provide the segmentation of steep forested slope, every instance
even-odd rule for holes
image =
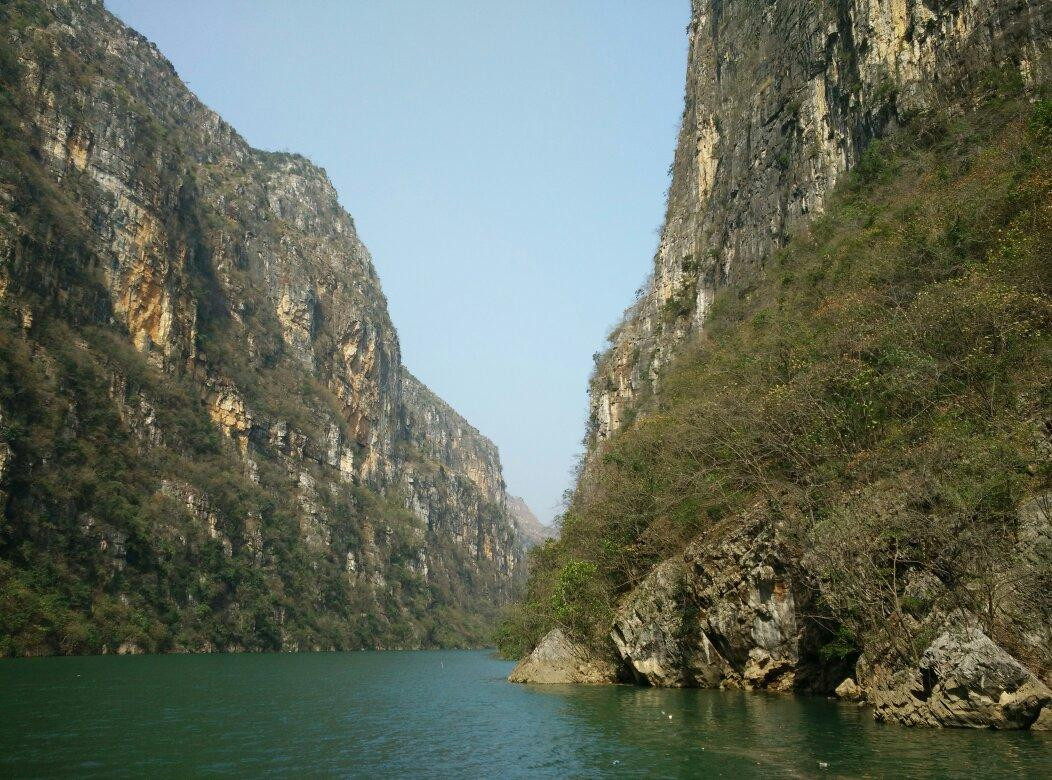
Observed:
[[[528,602],[531,641],[553,622],[602,638],[618,595],[638,584],[654,565],[683,548],[702,531],[758,507],[791,525],[795,560],[807,560],[814,582],[847,630],[830,637],[830,652],[844,653],[866,631],[885,631],[894,608],[895,547],[905,563],[960,587],[972,610],[984,611],[996,568],[1009,561],[1019,538],[1018,505],[1049,488],[1048,394],[1052,216],[1050,212],[1052,104],[1008,100],[965,118],[932,120],[870,148],[851,181],[839,189],[828,212],[773,258],[768,272],[717,295],[705,330],[663,374],[663,392],[651,400],[642,416],[597,450],[562,521],[562,538],[540,553]],[[1048,599],[1048,581],[1035,579],[1026,584],[1035,606]]]
[[[1031,725],[1049,700],[1052,636],[1050,349],[1052,262],[1052,106],[1046,98],[1049,4],[905,3],[847,9],[844,4],[784,0],[762,15],[751,5],[694,3],[686,108],[656,270],[596,365],[587,453],[557,541],[534,551],[527,599],[503,627],[502,644],[511,655],[526,652],[555,627],[578,643],[563,669],[570,680],[630,678],[648,684],[827,690],[852,677],[844,695],[865,696],[888,719],[931,725]],[[786,45],[758,49],[728,43],[782,30]],[[809,48],[814,32],[826,29],[825,47]],[[982,682],[962,669],[987,669]]]
[[[0,654],[154,650],[343,648],[484,642],[489,618],[512,591],[521,552],[507,515],[497,448],[405,370],[373,264],[323,172],[300,156],[256,151],[190,93],[155,47],[91,0],[16,0],[0,7]]]

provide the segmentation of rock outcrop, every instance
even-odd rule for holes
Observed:
[[[618,670],[615,664],[596,657],[595,653],[568,638],[561,629],[556,628],[550,631],[538,644],[531,653],[521,660],[509,676],[509,681],[516,683],[547,684],[610,684],[618,681]]]
[[[4,482],[19,481],[19,501],[5,501],[4,559],[16,560],[11,549],[85,549],[85,540],[66,536],[85,513],[99,536],[131,535],[124,574],[153,577],[172,560],[181,571],[202,554],[188,528],[200,526],[240,573],[208,597],[213,614],[248,647],[296,647],[434,643],[420,624],[438,594],[487,612],[510,595],[522,552],[505,509],[505,490],[497,448],[402,367],[399,344],[372,261],[324,172],[299,155],[254,150],[221,118],[198,101],[155,47],[106,11],[99,0],[44,0],[7,5],[0,12],[0,77],[4,96],[0,196],[0,301],[10,357],[24,347],[70,412],[66,424],[52,423],[57,451],[30,452],[26,439],[2,452]],[[138,459],[154,471],[127,494],[136,506],[162,502],[166,480],[196,481],[193,501],[173,499],[178,515],[137,521],[98,510],[90,487],[76,483],[62,505],[31,488],[43,478],[39,463],[54,463],[66,440],[83,440],[100,409],[115,412],[110,444],[134,440]],[[142,586],[166,603],[145,605],[133,582],[112,582],[106,597],[131,603],[117,610],[169,617],[147,646],[162,649],[200,609],[185,581],[173,589]],[[69,574],[94,587],[111,568],[108,553],[88,554]],[[210,459],[236,455],[236,461],[197,475],[183,431],[193,431]],[[72,364],[96,368],[111,397],[89,397],[69,372]],[[255,618],[246,617],[244,597],[228,592],[260,576],[269,584],[252,586]],[[252,496],[250,511],[240,498],[220,507],[207,481],[223,481],[224,496]],[[73,363],[56,354],[60,341],[78,352]],[[5,430],[27,424],[0,409]],[[189,648],[215,645],[190,629]],[[262,561],[247,541],[262,533]],[[67,464],[79,474],[99,466],[94,462]],[[172,538],[178,549],[156,549],[154,540]],[[69,615],[95,614],[89,599]],[[58,519],[46,526],[33,525],[39,514]],[[230,447],[210,441],[211,431],[221,434]],[[121,645],[119,637],[87,641]]]
[[[628,665],[635,679],[646,684],[665,687],[684,687],[696,681],[689,668],[693,649],[688,626],[684,625],[686,618],[686,565],[678,556],[661,563],[645,577],[620,606],[614,618],[611,637],[619,655]],[[710,649],[702,635],[694,635],[704,643],[704,650]]]
[[[874,701],[876,719],[909,725],[935,727],[944,726],[1006,729],[1029,729],[1052,702],[1052,691],[1033,674],[976,628],[949,629],[939,635],[925,651],[916,668],[900,671],[891,678],[889,686],[876,691]]]
[[[759,514],[715,527],[691,544],[683,555],[661,563],[628,595],[615,616],[611,637],[621,658],[629,665],[638,680],[654,686],[687,686],[785,690],[793,689],[801,662],[802,622],[798,621],[792,578],[774,526]]]
[[[862,691],[852,678],[846,678],[836,687],[835,692],[836,696],[842,700],[856,702],[861,700],[862,696]]]

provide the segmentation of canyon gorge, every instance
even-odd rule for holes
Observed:
[[[926,727],[1052,728],[1052,420],[1049,389],[1052,319],[1052,0],[691,0],[683,106],[660,234],[649,275],[593,360],[582,455],[556,527],[542,524],[522,499],[508,493],[497,446],[407,369],[374,262],[324,170],[299,154],[258,150],[195,96],[156,46],[94,0],[10,0],[0,13],[0,656],[488,647],[519,659],[512,682],[811,692],[870,707],[876,720]]]

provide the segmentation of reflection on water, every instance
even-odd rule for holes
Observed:
[[[503,681],[511,666],[478,651],[280,655],[113,657],[0,661],[0,776],[177,775],[206,773],[239,776],[324,774],[351,776],[478,777],[685,777],[1052,777],[1052,736],[1027,733],[915,730],[874,723],[868,710],[823,699],[733,692],[610,687],[516,686]]]
[[[956,730],[921,730],[874,723],[870,709],[820,698],[731,691],[672,690],[624,687],[611,689],[559,686],[529,689],[532,696],[558,699],[562,717],[579,720],[592,737],[591,745],[617,747],[589,758],[595,767],[608,761],[624,774],[649,774],[652,766],[671,777],[697,773],[715,776],[810,777],[818,773],[839,776],[1018,777],[1052,777],[1052,737],[1028,733],[1002,733]]]

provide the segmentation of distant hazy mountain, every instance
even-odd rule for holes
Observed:
[[[555,538],[557,534],[553,527],[542,524],[529,507],[523,498],[515,496],[507,495],[507,510],[519,537],[528,548],[538,545],[551,538]]]

